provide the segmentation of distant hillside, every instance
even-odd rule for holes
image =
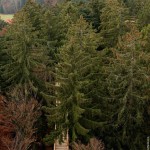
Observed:
[[[16,12],[23,7],[27,0],[0,0],[0,13],[9,14],[11,14]],[[44,3],[50,5],[54,5],[56,4],[58,0],[33,0],[36,1],[39,3],[44,4]]]

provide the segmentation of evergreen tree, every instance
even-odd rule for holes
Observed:
[[[142,27],[146,26],[146,25],[150,24],[150,12],[149,14],[150,10],[150,1],[148,0],[143,0],[145,1],[141,2],[141,6],[140,4],[141,8],[139,10],[138,14],[139,26]]]
[[[92,23],[93,27],[93,28],[97,30],[98,33],[100,29],[99,28],[101,22],[100,17],[102,9],[104,6],[104,0],[90,0],[89,2],[81,5],[80,8],[80,12],[88,22]]]
[[[59,59],[58,55],[59,51],[59,48],[64,45],[66,41],[66,37],[68,30],[72,23],[73,23],[77,20],[78,16],[78,12],[76,6],[76,5],[69,1],[68,2],[64,2],[55,7],[51,8],[44,8],[43,10],[43,14],[41,28],[41,32],[40,36],[44,39],[44,44],[46,47],[48,52],[49,62],[48,66],[51,68],[51,72],[49,72],[47,81],[50,82],[55,82],[55,76],[52,72],[55,72],[55,65],[58,63]],[[53,94],[53,88],[51,87],[49,88],[48,86],[49,91],[51,91]],[[45,94],[48,94],[49,92],[45,90]]]
[[[5,47],[4,51],[10,59],[6,63],[1,66],[2,75],[3,79],[7,85],[9,84],[8,88],[13,92],[13,88],[15,93],[11,92],[11,94],[16,96],[20,95],[24,97],[26,100],[26,96],[31,95],[37,92],[38,91],[38,87],[44,75],[44,70],[46,69],[46,65],[47,59],[45,48],[41,43],[41,39],[38,38],[38,33],[35,29],[30,21],[30,17],[27,13],[21,12],[19,12],[15,18],[14,17],[13,23],[7,30],[6,36],[7,40],[5,42]]]
[[[41,4],[40,6],[38,3],[37,4],[35,0],[27,0],[27,1],[24,6],[20,11],[23,13],[28,14],[28,18],[30,22],[31,22],[33,27],[35,31],[39,31],[40,33],[41,26],[42,10]],[[17,18],[17,14],[19,14],[18,12],[16,15],[16,19]]]
[[[114,47],[117,43],[119,35],[120,36],[124,34],[125,30],[125,22],[126,10],[123,3],[118,1],[119,0],[106,0],[105,2],[105,6],[102,10],[102,13],[100,17],[101,23],[100,27],[101,31],[100,30],[100,35],[102,38],[101,42],[103,43],[101,44],[107,47]]]
[[[5,42],[5,34],[7,30],[7,26],[8,24],[4,21],[0,19],[0,67],[6,63],[8,60],[9,62],[9,57],[8,57],[6,52],[4,51],[5,47],[4,40]],[[3,87],[5,87],[5,82],[4,84],[3,80],[1,76],[3,71],[0,71],[0,91],[2,92],[3,91]]]
[[[146,51],[149,52],[150,46],[150,24],[149,24],[143,28],[141,32],[142,32],[142,38],[144,42],[145,46],[144,44],[144,49],[148,50]]]
[[[145,122],[145,112],[147,112],[147,106],[149,99],[149,92],[148,92],[150,88],[149,79],[150,74],[149,67],[150,53],[146,51],[142,48],[143,43],[141,38],[141,34],[132,22],[128,22],[130,27],[131,31],[125,34],[119,41],[116,49],[111,49],[114,56],[109,59],[109,65],[105,69],[108,75],[106,81],[110,97],[109,98],[112,105],[112,109],[110,113],[110,120],[112,120],[112,124],[110,124],[112,134],[109,138],[110,142],[116,142],[112,144],[115,149],[129,149],[133,150],[138,149],[146,149],[146,144],[145,140],[149,133],[148,130],[148,122]],[[107,147],[110,149],[111,147]]]
[[[73,22],[74,24],[79,17],[79,14],[77,6],[77,4],[70,1],[67,1],[63,3],[59,5],[58,4],[57,14],[60,14],[58,15],[62,25],[63,25],[62,28],[64,31],[64,33],[67,33],[68,29]]]
[[[100,0],[91,0],[90,4],[89,2],[89,6],[91,9],[91,15],[92,21],[94,28],[98,30],[99,31],[100,30],[99,27],[101,23],[100,17],[102,12],[102,8],[104,7],[104,0],[98,1]]]
[[[76,20],[77,20],[78,14],[77,10],[76,5],[71,2],[65,2],[53,8],[43,8],[42,12],[43,16],[41,21],[41,27],[40,38],[41,36],[44,40],[44,44],[46,47],[48,54],[49,59],[49,63],[48,65],[51,69],[51,70],[48,74],[47,82],[55,82],[55,78],[53,73],[51,72],[55,72],[55,66],[58,62],[59,60],[58,56],[59,50],[59,48],[65,44],[66,40],[66,35],[68,31],[69,26]],[[53,93],[53,88],[50,87],[49,90],[50,91]],[[45,94],[47,94],[50,92],[46,91],[45,90]]]
[[[45,39],[45,44],[47,47],[49,54],[48,54],[51,60],[53,60],[52,64],[50,65],[53,65],[58,61],[56,56],[58,51],[58,48],[64,44],[65,36],[66,38],[66,33],[68,29],[68,25],[67,25],[62,21],[66,20],[62,17],[65,17],[61,14],[57,14],[58,9],[60,9],[60,8],[54,8],[52,9],[48,8],[44,10],[43,11],[43,16],[41,22],[42,20],[41,29],[41,35],[39,35]],[[58,10],[60,11],[62,10]],[[59,19],[59,23],[58,21]]]
[[[145,5],[147,1],[150,1],[148,0],[131,0],[133,1],[129,0],[124,0],[124,2],[129,9],[130,16],[132,17],[136,17],[137,18],[139,14],[140,11],[141,13],[141,9],[142,10],[144,5]]]
[[[55,124],[57,129],[46,136],[45,141],[46,143],[50,142],[54,138],[58,138],[62,141],[63,134],[69,130],[70,140],[73,141],[80,137],[87,138],[88,134],[91,129],[100,125],[100,123],[94,121],[87,116],[92,116],[99,115],[100,109],[89,108],[91,100],[87,96],[83,89],[89,86],[92,82],[89,77],[93,75],[92,69],[94,65],[95,56],[94,52],[97,44],[96,35],[92,29],[92,27],[87,24],[85,20],[81,17],[77,22],[70,27],[67,35],[67,39],[66,43],[60,50],[59,59],[60,57],[60,62],[56,66],[56,81],[57,86],[54,88],[56,89],[55,96],[49,96],[49,98],[47,101],[49,107],[43,107],[48,114],[48,123],[50,126]],[[45,95],[46,99],[48,96]]]
[[[58,60],[57,56],[58,50],[65,42],[67,32],[70,25],[77,20],[78,16],[78,11],[76,7],[76,5],[71,2],[65,2],[53,8],[43,8],[42,13],[43,15],[41,21],[41,35],[39,35],[45,39],[44,44],[45,45],[47,46],[47,49],[49,53],[50,60],[52,60],[51,65],[52,66],[54,67]]]
[[[0,32],[7,24],[5,21],[0,18]]]

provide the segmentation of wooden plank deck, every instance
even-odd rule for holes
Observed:
[[[69,150],[69,139],[68,132],[67,134],[64,138],[63,140],[64,142],[63,143],[59,143],[59,141],[57,140],[55,141],[54,146],[54,150]]]

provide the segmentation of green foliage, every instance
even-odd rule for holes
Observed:
[[[101,43],[102,41],[102,45],[105,45],[107,47],[114,47],[117,43],[119,35],[120,36],[124,34],[125,30],[125,24],[126,10],[123,3],[119,2],[117,1],[119,0],[106,0],[105,3],[105,7],[102,9],[102,13],[100,17],[101,23],[100,27],[101,31],[100,30],[100,35],[102,38]]]
[[[3,64],[4,65],[8,58],[5,52],[3,52],[4,46],[5,46],[4,43],[4,37],[0,36],[0,68]],[[3,81],[1,74],[2,74],[2,69],[0,72],[0,91],[2,91],[3,87],[5,84]]]
[[[150,24],[150,12],[149,14],[150,10],[150,1],[149,0],[145,0],[141,5],[141,7],[138,13],[139,24],[142,28],[143,27],[147,25]]]
[[[112,102],[112,108],[114,108],[111,114],[112,114],[110,119],[115,120],[112,125],[114,132],[117,130],[116,137],[113,137],[117,143],[117,149],[122,149],[126,147],[128,149],[146,149],[145,140],[148,135],[147,125],[144,121],[144,114],[147,110],[146,106],[149,99],[149,94],[148,89],[150,88],[149,79],[150,74],[149,67],[150,54],[142,48],[143,43],[141,38],[141,34],[133,24],[129,22],[131,31],[125,34],[119,41],[116,49],[112,49],[113,57],[109,58],[109,63],[108,67],[105,67],[106,71],[108,75],[106,80],[109,93],[110,97],[109,98]],[[136,136],[134,135],[136,131]],[[115,143],[112,144],[115,145]]]
[[[9,59],[1,68],[2,72],[2,76],[5,81],[6,84],[9,84],[9,89],[13,87],[14,89],[15,95],[19,94],[19,95],[23,94],[25,96],[32,93],[32,91],[37,92],[38,90],[38,85],[40,81],[40,79],[43,75],[42,74],[44,71],[46,67],[46,62],[47,58],[45,48],[41,43],[41,39],[38,38],[38,33],[33,26],[29,19],[29,16],[23,12],[21,12],[17,15],[17,19],[16,17],[14,18],[13,23],[10,27],[8,27],[6,36],[5,45],[6,45],[3,51],[8,55]]]
[[[47,5],[39,5],[32,0],[28,0],[24,7],[15,15],[12,24],[5,26],[4,22],[0,21],[0,31],[4,26],[6,28],[0,37],[0,91],[16,99],[26,99],[35,98],[42,102],[43,106],[43,115],[39,120],[37,127],[40,140],[46,134],[44,141],[47,145],[54,143],[55,138],[62,142],[65,135],[69,132],[69,138],[71,142],[79,140],[86,143],[93,136],[103,140],[107,149],[124,150],[129,149],[133,150],[138,149],[146,149],[146,139],[150,134],[150,123],[149,119],[150,111],[149,91],[150,87],[149,81],[150,71],[150,35],[149,12],[149,0],[115,0],[63,1],[54,7]],[[26,1],[20,1],[20,7]],[[38,0],[40,4],[44,0]]]
[[[40,38],[41,36],[44,40],[43,43],[46,47],[48,52],[48,56],[50,61],[49,62],[49,66],[54,68],[56,63],[58,60],[57,61],[57,56],[58,48],[63,44],[62,40],[63,40],[65,35],[64,34],[62,30],[63,30],[62,27],[61,23],[62,22],[58,23],[58,17],[52,10],[48,9],[44,10],[43,11],[43,16],[41,22],[41,27]]]
[[[41,5],[38,4],[32,0],[28,0],[22,9],[21,12],[23,12],[28,15],[28,17],[29,21],[33,24],[32,25],[35,29],[33,30],[38,31],[39,31],[41,27],[40,28],[41,23],[42,13],[42,9]],[[17,18],[17,14],[19,14],[18,12],[16,15],[16,19]]]
[[[42,29],[41,36],[44,37],[47,47],[49,54],[48,54],[51,60],[53,60],[51,65],[54,65],[53,68],[55,65],[55,64],[58,60],[57,56],[58,50],[65,42],[67,32],[70,25],[77,20],[78,16],[78,11],[76,7],[76,5],[71,2],[64,2],[64,3],[52,9],[53,8],[48,8],[44,10],[43,10],[42,14],[43,14],[41,21],[42,21],[41,28]]]
[[[77,22],[75,21],[79,18],[78,7],[77,9],[77,4],[70,1],[66,1],[68,2],[65,2],[60,5],[58,5],[58,11],[60,11],[56,13],[59,13],[60,17],[60,18],[62,22],[61,22],[65,28],[70,26],[72,23]],[[67,33],[67,30],[64,31]]]
[[[7,24],[5,21],[0,19],[0,32]]]
[[[88,22],[92,23],[94,29],[96,29],[99,33],[99,27],[101,22],[100,17],[102,9],[104,6],[104,0],[90,0],[89,2],[81,5],[79,11],[80,9],[80,12]]]
[[[142,32],[142,35],[143,41],[145,45],[144,47],[147,51],[148,52],[149,52],[150,46],[150,24],[149,24],[143,28],[141,32]]]
[[[129,0],[124,0],[125,3],[129,9],[130,13],[130,15],[135,16],[138,12],[140,8],[140,3],[143,1],[139,0],[131,0],[133,1]]]
[[[66,43],[60,50],[59,59],[60,57],[60,62],[56,66],[56,82],[57,86],[55,102],[53,102],[55,107],[51,107],[47,108],[45,107],[46,112],[49,112],[48,119],[50,124],[55,122],[56,130],[49,135],[57,135],[61,139],[63,132],[69,131],[71,141],[75,141],[80,136],[86,137],[91,127],[97,127],[100,125],[94,121],[90,121],[91,118],[87,119],[89,128],[86,128],[86,122],[82,122],[83,118],[87,118],[85,112],[87,112],[90,101],[86,96],[86,93],[82,92],[82,88],[90,86],[88,85],[92,82],[89,78],[89,76],[92,76],[92,67],[94,64],[93,60],[95,59],[94,53],[96,46],[96,42],[95,38],[96,34],[92,31],[92,27],[88,25],[82,17],[78,21],[70,27],[67,35],[67,39]],[[48,135],[45,140],[47,142]]]

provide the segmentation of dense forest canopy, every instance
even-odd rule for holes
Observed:
[[[70,149],[75,150],[144,150],[147,148],[150,131],[150,30],[150,0],[63,0],[57,5],[54,3],[60,1],[38,0],[0,0],[1,7],[0,8],[3,13],[15,13],[13,19],[6,22],[0,19],[0,149],[5,150],[45,150],[49,148],[53,148],[54,143],[63,143],[66,136]]]

